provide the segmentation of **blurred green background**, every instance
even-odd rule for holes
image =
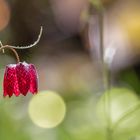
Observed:
[[[52,127],[46,126],[46,128],[40,127],[32,120],[29,111],[29,105],[34,98],[30,93],[25,97],[21,96],[17,97],[13,96],[10,98],[3,98],[3,90],[2,86],[4,70],[6,65],[16,62],[15,58],[9,50],[5,50],[5,53],[0,55],[0,112],[0,140],[108,140],[107,135],[107,119],[111,117],[111,130],[112,140],[140,140],[140,103],[139,99],[140,95],[140,62],[139,64],[140,55],[140,0],[65,0],[0,0],[0,39],[4,45],[26,46],[32,44],[37,38],[41,26],[43,26],[43,33],[40,42],[32,48],[24,50],[17,50],[20,56],[21,61],[25,61],[28,63],[33,63],[37,69],[39,77],[39,92],[45,91],[46,99],[48,92],[51,97],[51,91],[56,92],[64,103],[65,110],[61,112],[61,108],[56,108],[59,99],[53,100],[51,104],[40,99],[44,104],[43,108],[46,116],[46,121],[48,115],[57,116],[63,116],[57,126]],[[99,35],[99,16],[100,4],[104,9],[104,21],[103,25],[104,29],[104,50],[111,49],[115,50],[113,57],[111,51],[107,56],[110,60],[111,82],[112,88],[110,92],[111,96],[110,107],[111,113],[109,117],[105,108],[105,97],[108,93],[104,88],[101,60],[99,45],[100,40]],[[35,106],[39,106],[36,102]],[[38,111],[36,107],[34,109]]]

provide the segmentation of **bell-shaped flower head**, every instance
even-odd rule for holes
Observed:
[[[32,64],[28,64],[25,62],[20,62],[16,64],[11,64],[6,66],[6,68],[4,76],[3,87],[4,93],[4,97],[8,95],[10,97],[14,94],[16,96],[20,96],[18,95],[23,94],[25,97],[27,93],[30,92],[33,94],[37,93],[38,89],[38,77],[36,69],[34,65]]]

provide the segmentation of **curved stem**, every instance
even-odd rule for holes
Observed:
[[[6,48],[10,49],[15,55],[17,60],[17,63],[21,62],[20,61],[19,56],[15,49],[8,45],[6,45],[1,47],[0,46],[0,51]]]
[[[16,46],[8,45],[11,47],[15,49],[25,49],[30,48],[34,46],[39,42],[42,35],[43,27],[41,25],[40,30],[37,40],[32,44],[27,46]]]
[[[16,57],[17,61],[18,64],[20,61],[19,56],[15,49],[25,49],[30,48],[36,45],[40,40],[42,34],[43,28],[41,25],[40,32],[36,41],[32,44],[28,46],[18,46],[4,45],[4,47],[2,43],[0,40],[0,44],[1,48],[0,46],[0,52],[2,50],[4,54],[4,49],[6,48],[10,48],[8,49],[12,50]]]
[[[3,45],[1,41],[0,42],[0,46],[3,47]],[[4,49],[2,49],[3,54],[4,53]]]

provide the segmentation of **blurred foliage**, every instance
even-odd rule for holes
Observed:
[[[43,34],[40,42],[36,47],[26,50],[18,50],[21,60],[36,64],[39,76],[39,91],[46,90],[52,90],[58,92],[63,99],[66,105],[66,116],[60,125],[51,129],[46,129],[36,126],[32,121],[28,113],[28,107],[29,103],[32,98],[30,94],[26,97],[20,96],[21,97],[3,98],[2,95],[2,83],[5,64],[16,63],[12,53],[6,50],[4,54],[1,53],[0,60],[0,131],[0,139],[3,140],[94,140],[108,140],[106,135],[107,131],[106,117],[104,100],[108,92],[104,90],[101,65],[100,61],[97,57],[99,53],[98,47],[99,43],[98,32],[99,28],[96,8],[102,4],[104,8],[105,21],[104,25],[105,31],[104,36],[105,48],[110,46],[116,48],[116,54],[113,59],[112,63],[113,67],[110,68],[112,72],[112,87],[118,87],[111,89],[111,117],[113,126],[124,115],[131,111],[133,112],[121,122],[113,133],[113,140],[140,140],[140,121],[139,123],[140,112],[139,107],[135,110],[133,110],[139,103],[140,88],[139,69],[135,72],[134,68],[136,64],[139,65],[139,50],[140,43],[139,39],[140,29],[140,20],[139,0],[121,0],[114,1],[112,0],[82,0],[78,1],[72,0],[63,0],[59,1],[55,0],[23,0],[25,1],[14,0],[8,1],[0,0],[0,39],[4,45],[8,44],[15,45],[28,45],[35,41],[41,25],[44,27]],[[81,20],[81,15],[86,21]],[[57,109],[53,111],[57,113]]]

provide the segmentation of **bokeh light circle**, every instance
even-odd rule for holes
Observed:
[[[55,127],[62,122],[65,116],[66,112],[66,106],[62,98],[56,92],[50,91],[41,91],[30,100],[28,111],[29,111],[29,115],[32,121],[38,126],[44,128],[51,128]]]
[[[119,135],[120,133],[125,135],[128,136],[139,133],[140,127],[140,108],[136,110],[131,112],[128,116],[123,119],[117,124],[118,121],[126,114],[137,106],[137,104],[139,108],[139,98],[134,91],[126,88],[112,87],[110,90],[111,91],[106,91],[102,96],[97,104],[97,114],[100,121],[102,125],[106,127],[108,124],[107,125],[107,120],[110,116],[113,131],[115,131],[115,133]],[[108,110],[109,108],[106,106],[104,105],[108,105],[106,103],[106,98],[109,92],[110,96],[110,104],[109,102],[110,107],[110,114],[108,114]]]
[[[125,88],[111,88],[109,92],[110,94],[110,99],[111,111],[111,115],[112,123],[114,123],[134,105],[139,102],[139,100],[137,96],[134,92],[129,89]],[[100,118],[101,118],[105,121],[104,119],[106,119],[106,114],[108,111],[107,107],[105,107],[106,103],[105,104],[107,96],[108,92],[109,91],[106,91],[101,98],[98,103],[97,113],[99,114]]]

